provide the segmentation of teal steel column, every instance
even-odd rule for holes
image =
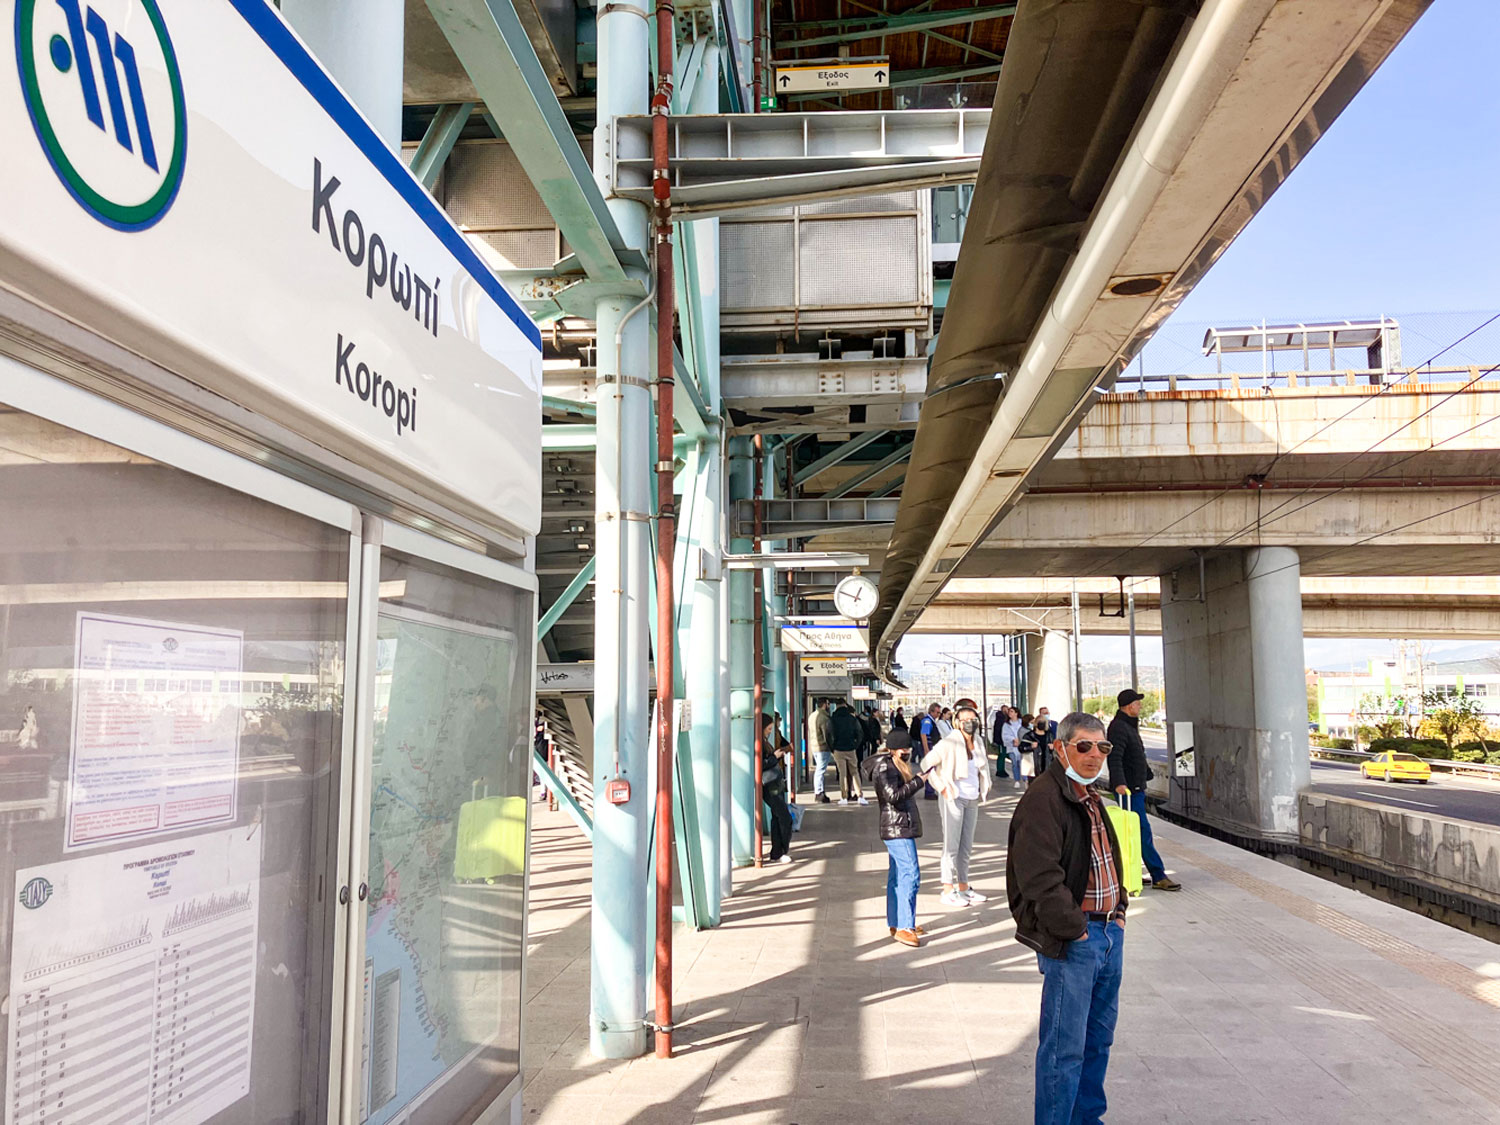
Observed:
[[[651,781],[649,646],[654,565],[651,530],[653,405],[647,385],[650,375],[649,317],[631,297],[605,296],[597,304],[595,672],[595,809],[592,887],[590,1049],[599,1058],[627,1058],[645,1053],[647,1040],[645,1019],[652,946],[647,917],[649,834],[655,795]],[[647,10],[626,1],[601,7],[598,19],[598,117],[604,129],[615,116],[647,114],[649,85]],[[646,248],[648,207],[618,198],[608,205],[629,247]],[[618,758],[619,775],[630,783],[630,798],[620,805],[602,799]],[[607,146],[597,145],[598,160],[608,161]]]
[[[721,503],[720,442],[712,437],[701,442],[698,449],[698,471],[692,483],[691,522],[685,533],[686,560],[682,607],[678,617],[678,646],[683,655],[685,697],[691,702],[692,716],[689,737],[693,769],[692,776],[706,912],[703,923],[712,926],[719,923],[721,898],[720,821],[722,816],[721,793],[719,635],[722,580],[719,576]]]
[[[393,151],[400,151],[404,65],[404,0],[280,0],[279,11]]]
[[[724,783],[728,771],[724,740],[727,725],[722,720],[725,681],[721,673],[721,632],[725,582],[722,577],[723,447],[718,434],[711,434],[699,444],[689,544],[700,563],[697,575],[687,576],[692,581],[689,624],[679,630],[679,650],[684,654],[686,697],[693,703],[690,740],[707,925],[719,925],[726,885],[722,877],[729,859],[723,855]],[[683,300],[694,303],[694,362],[706,408],[711,415],[721,416],[720,365],[720,317],[718,219],[684,224],[683,252],[687,284],[678,287]],[[708,42],[702,52],[688,107],[690,113],[717,113],[719,106],[719,48]]]
[[[767,570],[763,587],[765,601],[763,619],[765,630],[763,651],[767,667],[766,682],[774,698],[767,709],[782,714],[784,723],[790,714],[786,659],[776,643],[779,633],[777,617],[785,612],[785,598],[775,596],[776,572]],[[779,445],[765,453],[765,495],[768,500],[781,495],[785,449]],[[783,551],[787,545],[785,540],[763,541],[763,549],[770,551]]]
[[[730,620],[731,804],[731,843],[734,866],[748,866],[754,863],[754,806],[753,779],[754,601],[752,574],[747,570],[729,571]],[[733,437],[729,443],[729,493],[731,501],[753,497],[752,446],[749,437]],[[731,553],[747,554],[754,548],[750,538],[736,538],[731,541]]]

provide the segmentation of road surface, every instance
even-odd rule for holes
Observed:
[[[1500,826],[1500,784],[1482,779],[1452,776],[1436,770],[1429,784],[1393,783],[1361,779],[1357,765],[1313,759],[1311,789],[1315,792],[1370,801],[1450,819]],[[1142,727],[1141,732],[1149,760],[1165,769],[1167,760],[1165,732]]]

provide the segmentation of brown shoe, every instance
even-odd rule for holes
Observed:
[[[1165,877],[1159,880],[1153,880],[1150,886],[1154,889],[1166,891],[1180,891],[1183,885]]]
[[[924,927],[920,925],[916,925],[912,931],[919,936],[925,936],[926,932]],[[889,933],[893,938],[898,932],[895,927],[889,927]]]
[[[894,932],[894,939],[899,943],[909,947],[916,948],[920,946],[920,939],[917,934],[912,930],[901,929]]]

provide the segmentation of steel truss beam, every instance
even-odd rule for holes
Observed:
[[[871,465],[844,481],[834,488],[823,493],[821,498],[831,500],[847,496],[865,483],[891,467],[908,459],[911,452],[911,444],[906,444],[895,450],[885,458]]]
[[[886,431],[875,430],[864,433],[843,443],[797,472],[794,477],[794,484],[801,486],[828,468],[839,463],[884,436]],[[779,536],[768,536],[773,539]]]
[[[763,500],[762,536],[772,540],[809,536],[850,529],[893,524],[900,501],[896,498],[874,499],[845,499],[835,500],[811,499],[787,500],[781,499]],[[737,500],[733,512],[734,536],[747,536],[753,528],[753,501]]]
[[[504,120],[504,136],[590,279],[621,284],[627,280],[621,257],[627,245],[605,203],[604,198],[513,5],[499,0],[427,0],[428,8],[474,84],[493,120]]]
[[[669,144],[674,216],[690,220],[750,207],[784,205],[827,197],[875,193],[973,180],[990,123],[988,109],[962,109],[747,115],[721,114],[673,118]],[[615,195],[650,201],[650,159],[615,156],[610,173]],[[651,128],[649,116],[619,117],[612,125],[612,153],[640,151]]]
[[[537,635],[539,640],[546,635],[593,579],[596,567],[596,557],[590,557],[586,564],[581,568],[564,590],[542,615],[537,627]]]
[[[796,355],[730,356],[721,361],[722,385],[726,406],[752,412],[781,407],[862,405],[868,408],[921,402],[926,393],[927,361],[925,357],[825,360]],[[892,423],[899,421],[899,411],[891,411],[889,416]]]
[[[413,156],[410,167],[411,172],[429,191],[433,190],[443,167],[471,114],[475,103],[446,104],[439,107]]]
[[[832,28],[837,30],[807,37],[781,39],[776,42],[778,49],[851,42],[893,34],[908,33],[988,21],[1014,15],[1017,9],[1016,2],[1001,5],[960,10],[909,12],[883,16],[871,15],[825,20],[811,20],[781,25],[781,29]]]

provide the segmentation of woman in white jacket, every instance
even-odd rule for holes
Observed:
[[[965,906],[985,901],[987,897],[969,888],[968,872],[977,822],[978,805],[987,797],[990,789],[987,749],[977,711],[972,707],[961,705],[955,714],[956,728],[942,739],[921,761],[921,770],[930,771],[929,782],[939,795],[944,842],[941,864],[941,878],[945,888],[940,901],[949,906]]]

